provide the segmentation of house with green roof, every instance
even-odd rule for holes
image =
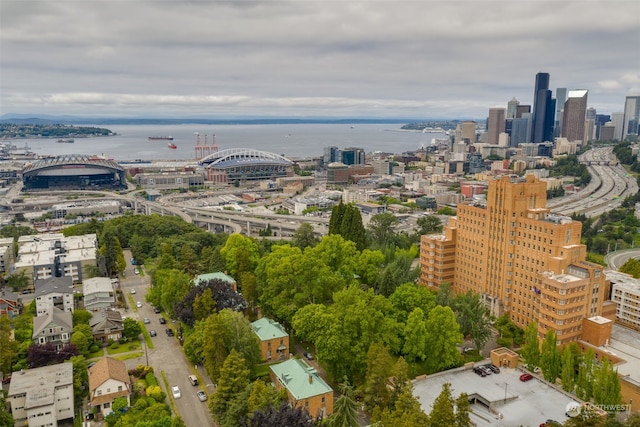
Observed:
[[[289,335],[281,324],[271,319],[264,317],[251,323],[254,333],[259,337],[262,359],[268,361],[276,359],[287,359],[289,352]]]
[[[223,272],[217,272],[213,273],[209,273],[198,275],[194,280],[194,284],[199,287],[201,282],[206,283],[210,280],[219,280],[228,283],[233,290],[237,292],[237,283],[234,279]]]
[[[329,416],[333,413],[334,395],[333,389],[319,376],[315,368],[307,364],[304,360],[293,358],[281,363],[270,366],[270,376],[277,390],[286,390],[289,402],[292,406],[303,408],[313,417],[325,417]]]

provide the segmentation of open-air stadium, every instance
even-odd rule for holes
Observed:
[[[214,182],[223,183],[229,183],[237,181],[244,181],[273,179],[281,177],[293,176],[293,162],[285,157],[272,153],[253,149],[241,148],[234,148],[215,152],[201,159],[198,163],[207,169],[207,179]]]

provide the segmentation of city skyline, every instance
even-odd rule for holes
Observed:
[[[475,118],[485,117],[489,108],[505,108],[512,97],[533,106],[533,78],[539,72],[551,74],[549,89],[555,94],[556,88],[589,89],[589,106],[606,115],[624,110],[626,96],[640,94],[640,55],[638,51],[640,3],[625,0],[551,3],[536,0],[515,3],[482,1],[348,2],[168,2],[158,1],[136,2],[52,2],[7,0],[0,3],[0,74],[0,114],[73,115],[104,117],[174,117],[275,116]]]

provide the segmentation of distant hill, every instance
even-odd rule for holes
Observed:
[[[143,117],[129,118],[110,118],[88,117],[11,114],[0,115],[0,123],[54,125],[52,124],[73,125],[89,124],[96,125],[151,125],[200,124],[210,124],[215,125],[228,124],[348,124],[402,123],[415,122],[419,121],[424,122],[425,118],[348,118],[326,117],[236,117],[214,118],[147,118]]]

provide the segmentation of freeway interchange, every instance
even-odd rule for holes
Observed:
[[[625,198],[638,193],[638,187],[635,177],[629,175],[626,171],[618,162],[613,152],[613,147],[606,147],[602,148],[595,148],[586,152],[579,157],[579,161],[587,166],[592,178],[590,183],[579,192],[562,197],[548,200],[547,205],[553,212],[564,215],[583,214],[587,217],[599,216],[605,212],[620,206]]]

